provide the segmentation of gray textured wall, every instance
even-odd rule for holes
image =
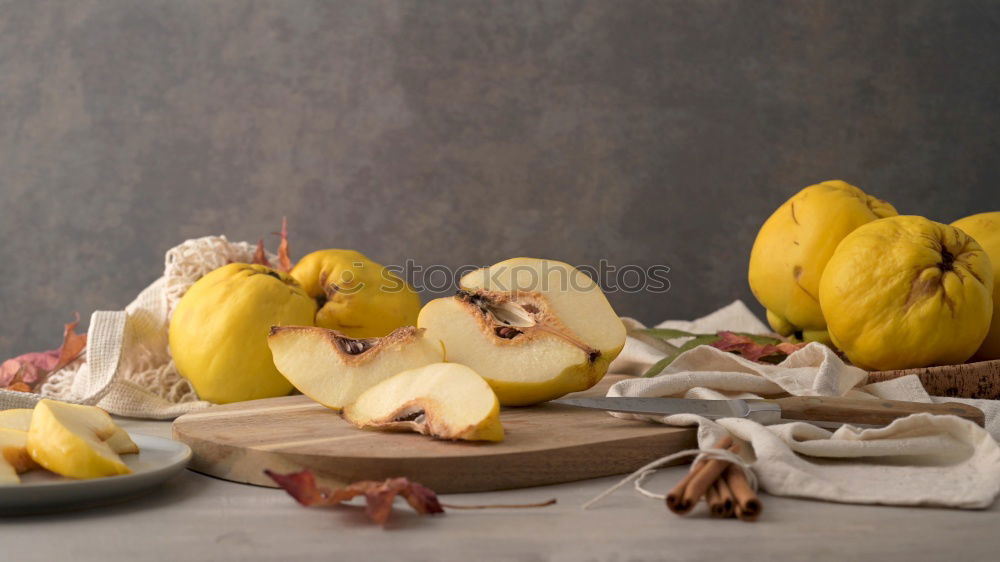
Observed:
[[[686,1],[419,2],[184,0],[0,1],[0,357],[57,343],[60,327],[73,311],[119,308],[160,272],[163,251],[181,239],[215,233],[252,240],[275,229],[282,215],[290,217],[294,251],[331,246],[357,248],[386,263],[486,264],[517,254],[548,256],[575,263],[670,264],[671,291],[665,295],[613,294],[618,311],[648,320],[697,315],[738,297],[751,300],[744,277],[749,248],[760,222],[788,195],[811,182],[840,177],[894,202],[900,210],[949,221],[975,211],[1000,209],[998,138],[1000,115],[1000,2]]]

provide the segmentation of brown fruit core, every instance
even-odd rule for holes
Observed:
[[[493,325],[494,334],[500,339],[513,339],[526,332],[534,331],[547,332],[576,346],[586,353],[590,362],[594,362],[601,356],[601,352],[585,344],[566,332],[564,327],[547,319],[541,309],[536,304],[515,302],[511,296],[497,296],[463,290],[459,290],[455,297],[477,307],[485,320]]]
[[[373,348],[378,339],[355,339],[344,337],[337,337],[336,342],[343,352],[350,355],[359,355]]]
[[[511,327],[507,326],[503,326],[495,329],[495,332],[498,337],[506,339],[511,339],[523,333],[521,331]]]
[[[395,422],[407,422],[416,421],[424,415],[424,411],[421,409],[410,412],[402,414],[396,417],[391,421]]]

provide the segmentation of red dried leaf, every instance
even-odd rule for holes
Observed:
[[[32,383],[38,380],[40,373],[45,373],[51,370],[58,362],[58,349],[45,352],[32,352],[4,361],[0,366],[0,386],[6,387],[18,381]]]
[[[9,359],[0,364],[0,386],[5,388],[14,383],[18,377],[22,369],[22,364],[15,359]]]
[[[360,495],[364,495],[366,500],[366,514],[374,522],[382,525],[388,520],[396,496],[401,495],[415,511],[422,515],[440,513],[444,511],[434,492],[421,484],[410,481],[406,478],[393,478],[382,481],[360,481],[341,488],[331,489],[317,486],[312,472],[307,470],[295,473],[280,474],[265,469],[266,474],[303,506],[323,506],[336,505]]]
[[[278,270],[286,273],[290,272],[293,267],[293,265],[289,255],[289,246],[287,224],[287,217],[283,217],[281,232],[278,233],[281,239],[278,250],[278,259],[279,261]]]
[[[64,367],[76,359],[86,348],[87,334],[76,334],[75,329],[80,322],[79,313],[75,313],[75,321],[64,325],[63,342],[60,347],[54,350],[27,353],[5,361],[0,366],[0,386],[8,390],[23,392],[33,392],[47,375]]]
[[[23,382],[18,381],[6,388],[9,390],[19,392],[32,392],[32,388]]]
[[[756,341],[753,337],[726,331],[719,331],[717,340],[708,344],[724,351],[736,353],[752,361],[773,363],[804,347],[807,343],[796,343],[784,342],[775,339],[771,342]]]
[[[267,257],[263,239],[260,239],[257,244],[252,263],[254,264],[263,265],[268,267],[272,267],[272,266]]]
[[[57,371],[70,363],[74,360],[86,349],[87,337],[87,333],[78,334],[74,331],[80,321],[79,313],[75,313],[75,321],[64,325],[63,343],[58,350],[58,362],[50,371]]]

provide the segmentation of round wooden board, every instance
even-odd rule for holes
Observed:
[[[870,372],[868,381],[872,383],[885,381],[908,375],[917,375],[927,392],[934,396],[986,399],[1000,399],[1000,359],[980,362],[902,370]]]
[[[351,426],[336,413],[301,395],[218,406],[179,417],[173,424],[173,436],[193,448],[192,469],[228,480],[267,486],[276,486],[262,471],[292,472],[309,468],[324,485],[338,486],[360,480],[377,480],[406,475],[440,493],[489,491],[560,483],[630,472],[657,458],[696,446],[695,430],[614,418],[604,412],[549,404],[520,408],[505,408],[500,414],[507,435],[502,443],[441,442],[419,434],[364,431]],[[603,396],[611,384],[622,377],[609,375],[596,387],[580,395]]]

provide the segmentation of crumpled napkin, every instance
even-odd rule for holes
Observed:
[[[993,434],[969,421],[952,416],[913,415],[878,429],[862,429],[846,425],[832,432],[807,423],[795,422],[764,426],[748,419],[727,418],[713,422],[697,415],[649,416],[611,414],[624,418],[649,420],[676,426],[697,426],[700,447],[709,448],[725,431],[744,443],[742,456],[751,464],[764,490],[772,494],[850,503],[984,508],[990,506],[1000,491],[1000,447],[994,437],[1000,435],[1000,402],[985,400],[959,400],[983,408]],[[781,394],[940,402],[956,399],[929,397],[915,375],[865,386],[866,371],[847,365],[827,347],[815,342],[792,354],[779,365],[760,364],[708,346],[697,347],[676,358],[658,377],[626,379],[612,386],[607,396],[668,396],[705,399],[744,398]],[[763,333],[769,330],[739,301],[693,322],[667,322],[658,326],[701,332],[728,330]],[[611,372],[639,374],[665,355],[651,342],[630,336],[621,355],[611,366]],[[630,327],[641,327],[635,320],[625,319]]]

